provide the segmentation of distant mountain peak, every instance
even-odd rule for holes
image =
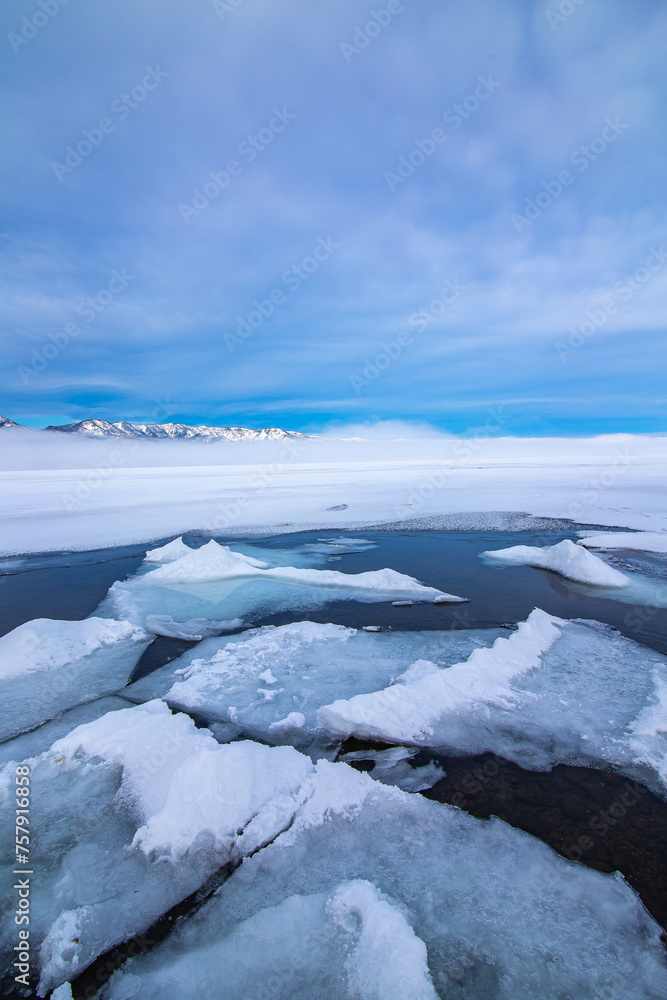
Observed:
[[[8,418],[6,418],[0,415],[0,427],[15,426],[13,427],[22,426]]]
[[[207,442],[220,441],[304,439],[317,437],[319,435],[311,435],[274,427],[257,429],[236,426],[232,427],[219,427],[204,425],[195,426],[179,423],[155,423],[149,424],[120,421],[112,422],[94,418],[68,424],[47,426],[46,430],[98,438],[141,438],[183,440],[195,440]]]

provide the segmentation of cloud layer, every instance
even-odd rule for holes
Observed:
[[[246,0],[186,5],[169,0],[20,3],[1,10],[5,51],[3,189],[2,408],[10,417],[38,424],[87,416],[319,428],[333,420],[422,419],[457,434],[483,422],[492,406],[503,405],[513,434],[665,429],[663,310],[667,291],[664,170],[665,138],[658,112],[665,95],[666,11],[651,1],[587,0],[577,3],[405,0],[371,6],[356,0],[279,0],[275,5]]]

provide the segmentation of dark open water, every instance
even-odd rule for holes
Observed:
[[[390,604],[367,605],[352,601],[335,602],[318,611],[309,611],[307,617],[318,622],[331,622],[356,627],[373,624],[407,630],[491,627],[521,621],[536,607],[564,618],[592,618],[610,624],[629,637],[667,654],[667,609],[639,608],[586,593],[555,574],[526,567],[487,566],[478,556],[482,551],[521,544],[542,546],[578,536],[572,533],[403,531],[346,532],[346,536],[373,539],[378,548],[344,556],[329,567],[351,573],[388,567],[413,576],[429,585],[470,599],[468,604],[455,606],[416,605],[397,609]],[[157,541],[149,546],[129,546],[84,553],[60,553],[0,561],[0,613],[0,635],[33,618],[81,619],[91,615],[114,581],[126,578],[137,570],[147,549],[161,544]],[[259,547],[289,549],[322,537],[335,537],[336,531],[323,531],[276,536],[253,537],[247,541]],[[258,619],[254,624],[283,624],[294,619],[290,612]],[[195,547],[209,539],[185,537]],[[219,541],[231,544],[240,540],[217,537]]]

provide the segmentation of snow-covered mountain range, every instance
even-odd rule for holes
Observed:
[[[277,440],[314,438],[318,436],[273,427],[269,428],[255,429],[240,427],[193,426],[179,423],[145,424],[122,421],[113,422],[97,419],[89,419],[69,424],[48,426],[45,430],[74,434],[97,438],[120,438],[185,439],[209,442],[216,441]],[[0,427],[11,426],[21,426],[10,420],[0,416]]]

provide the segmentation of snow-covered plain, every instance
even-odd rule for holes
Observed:
[[[388,442],[321,440],[284,443],[259,442],[206,445],[158,441],[122,443],[3,428],[0,443],[1,555],[69,549],[82,550],[153,540],[195,531],[224,535],[304,528],[342,528],[433,517],[515,511],[603,526],[667,532],[664,498],[667,438],[615,435],[585,439],[525,439],[494,437],[484,429],[464,440],[446,437]]]

